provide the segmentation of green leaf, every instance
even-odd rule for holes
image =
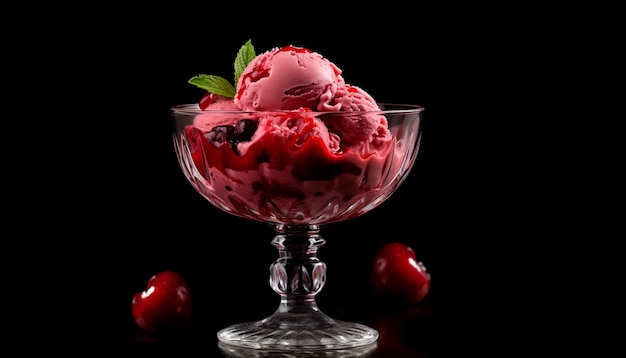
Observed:
[[[247,66],[256,56],[255,51],[250,39],[239,49],[239,50],[235,59],[234,66],[234,86],[224,78],[219,76],[202,74],[195,76],[188,80],[189,83],[209,92],[215,94],[224,96],[230,98],[234,98],[236,91],[235,87],[239,78]]]
[[[235,75],[234,76],[234,83],[237,84],[239,78],[247,66],[256,56],[255,50],[253,45],[249,39],[239,50],[235,59],[234,66]]]
[[[200,75],[195,76],[188,80],[188,83],[215,94],[224,96],[229,98],[233,98],[236,92],[234,86],[225,79],[219,76],[211,75],[200,74]]]

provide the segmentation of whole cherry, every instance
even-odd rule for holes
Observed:
[[[154,275],[148,280],[146,290],[138,293],[133,296],[132,303],[132,315],[137,325],[145,331],[150,332],[170,331],[184,327],[189,321],[191,314],[191,294],[187,281],[179,274],[172,271],[163,271]]]
[[[418,261],[414,250],[405,244],[398,242],[392,242],[386,244],[376,252],[373,264],[371,274],[372,287],[375,294],[379,297],[388,300],[406,303],[416,303],[424,299],[430,290],[431,278],[424,265],[421,261]]]

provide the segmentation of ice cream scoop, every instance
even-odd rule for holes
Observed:
[[[336,115],[330,114],[324,117],[324,121],[330,132],[335,133],[339,136],[344,146],[349,145],[367,145],[372,144],[378,147],[386,143],[391,139],[386,118],[380,114],[363,112],[375,112],[381,110],[372,96],[359,87],[348,85],[346,84],[338,89],[332,102],[334,105],[339,106],[339,112],[357,112],[353,115],[347,115],[343,113]]]
[[[259,55],[250,62],[239,78],[236,88],[234,102],[241,110],[248,111],[294,110],[301,108],[306,108],[319,111],[328,111],[339,110],[340,105],[332,103],[338,88],[342,87],[345,83],[341,75],[341,70],[334,64],[319,54],[308,49],[294,46],[287,46],[280,48],[275,48]]]

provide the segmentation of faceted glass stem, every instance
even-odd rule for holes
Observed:
[[[325,242],[318,225],[305,225],[295,226],[278,224],[274,226],[276,233],[272,243],[278,250],[279,258],[270,265],[270,284],[273,290],[281,296],[280,304],[275,312],[264,320],[236,324],[219,331],[218,338],[222,343],[244,348],[283,350],[305,349],[310,350],[344,349],[372,344],[378,339],[378,331],[361,324],[336,320],[329,317],[318,309],[315,299],[316,294],[320,292],[326,282],[326,265],[317,256],[317,251]]]

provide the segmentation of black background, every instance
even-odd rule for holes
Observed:
[[[318,296],[320,308],[332,316],[372,324],[379,313],[389,309],[411,313],[404,336],[411,356],[443,356],[453,352],[477,355],[493,348],[493,341],[505,342],[513,338],[505,327],[531,310],[517,301],[528,293],[511,289],[520,280],[524,265],[518,263],[532,245],[534,225],[543,217],[519,210],[518,202],[527,200],[534,174],[517,168],[526,164],[511,146],[521,136],[508,125],[525,115],[525,89],[541,87],[532,83],[538,45],[528,33],[528,23],[507,11],[488,16],[483,9],[375,6],[359,14],[350,9],[313,7],[307,11],[210,4],[203,7],[168,6],[163,8],[137,9],[102,7],[82,11],[67,22],[59,19],[33,39],[31,48],[41,61],[29,63],[29,75],[38,74],[55,87],[25,86],[26,101],[32,104],[35,98],[64,111],[50,119],[42,115],[37,131],[49,144],[37,151],[46,153],[45,182],[35,178],[28,201],[37,204],[38,225],[23,227],[21,232],[48,233],[27,256],[37,270],[27,285],[52,294],[49,301],[31,297],[29,308],[47,317],[40,324],[41,335],[50,337],[66,351],[86,346],[93,350],[194,353],[204,356],[216,353],[215,332],[228,324],[267,317],[276,307],[278,298],[268,285],[268,266],[278,255],[270,241],[274,233],[262,224],[232,217],[213,207],[190,187],[177,164],[171,139],[170,105],[199,101],[202,91],[186,83],[189,78],[201,72],[231,78],[233,61],[239,47],[250,38],[258,53],[283,45],[303,46],[322,54],[341,68],[345,81],[365,89],[379,101],[424,105],[423,143],[414,168],[405,183],[384,204],[360,218],[330,226],[322,232],[327,241],[318,254],[328,265],[327,285]],[[194,313],[188,330],[172,337],[150,337],[139,331],[132,321],[129,305],[134,294],[144,289],[151,274],[172,269],[187,278],[194,296]],[[401,241],[411,246],[432,274],[432,290],[426,300],[415,307],[390,308],[377,301],[370,291],[369,272],[374,254],[385,242]],[[241,16],[241,7],[252,11]]]

